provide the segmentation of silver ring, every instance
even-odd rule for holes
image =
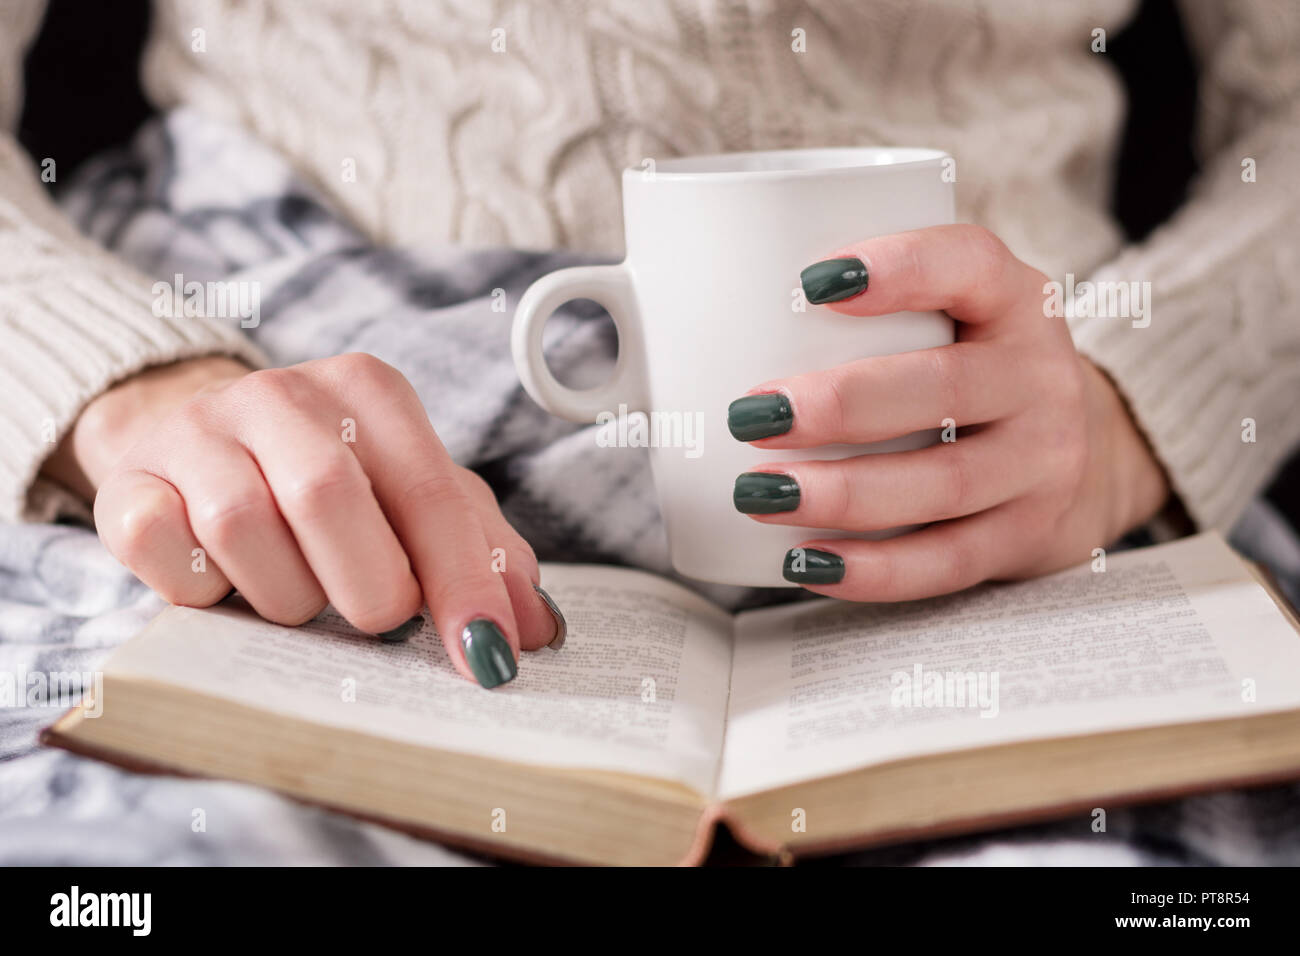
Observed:
[[[567,623],[563,614],[548,593],[538,585],[534,584],[534,589],[547,606],[555,620],[556,626],[556,634],[546,646],[558,651],[564,646],[567,635]]]

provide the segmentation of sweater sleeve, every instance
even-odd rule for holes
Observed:
[[[0,32],[0,521],[40,518],[30,494],[41,466],[90,400],[112,384],[148,366],[211,354],[227,354],[258,366],[264,358],[233,322],[154,315],[152,282],[81,235],[48,199],[30,160],[9,133],[15,126],[21,98],[22,52],[39,24],[43,0],[14,0],[6,10],[6,29]]]
[[[1204,163],[1190,199],[1175,217],[1143,243],[1128,249],[1089,278],[1096,293],[1103,283],[1150,283],[1145,316],[1106,317],[1097,309],[1072,309],[1069,320],[1077,347],[1117,382],[1191,518],[1201,527],[1226,530],[1300,441],[1300,194],[1300,6],[1264,0],[1213,3],[1185,2],[1184,19],[1203,63],[1198,137]]]

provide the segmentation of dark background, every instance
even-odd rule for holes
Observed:
[[[19,131],[20,142],[36,157],[55,156],[66,174],[95,152],[124,143],[153,112],[139,88],[139,60],[150,16],[149,0],[117,0],[111,4],[81,0],[50,0],[42,29],[28,56],[25,72],[26,100]],[[1131,240],[1143,239],[1182,203],[1197,166],[1192,148],[1197,72],[1173,0],[1144,0],[1130,26],[1109,40],[1106,55],[1120,73],[1128,94],[1129,105],[1111,209]],[[1300,456],[1295,455],[1269,493],[1275,504],[1300,528]]]

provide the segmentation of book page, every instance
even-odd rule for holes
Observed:
[[[1103,572],[1086,565],[1039,579],[980,588],[928,601],[888,605],[856,605],[825,600],[740,614],[737,620],[731,697],[719,791],[726,798],[911,756],[1034,739],[1248,715],[1300,707],[1300,636],[1219,536],[1205,534],[1163,545],[1108,555]]]
[[[731,617],[685,588],[640,571],[592,566],[544,564],[541,581],[567,617],[568,637],[564,648],[523,653],[516,679],[489,692],[455,672],[436,632],[430,624],[403,644],[387,644],[355,630],[331,610],[300,629],[277,626],[255,616],[246,607],[227,605],[207,610],[170,608],[111,658],[105,673],[149,677],[269,710],[430,747],[531,764],[619,771],[678,781],[708,795],[716,777],[724,723],[731,650]]]

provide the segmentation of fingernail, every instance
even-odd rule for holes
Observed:
[[[783,564],[783,575],[786,580],[798,584],[833,584],[841,581],[845,573],[844,560],[836,554],[811,548],[794,548],[787,552]]]
[[[400,643],[406,641],[424,625],[424,618],[422,614],[418,614],[406,622],[393,629],[379,634],[378,636],[383,643]]]
[[[736,478],[733,494],[733,501],[737,510],[745,514],[769,514],[792,511],[799,507],[801,492],[794,477],[785,474],[767,473],[743,473]]]
[[[508,682],[517,675],[517,667],[510,646],[497,626],[490,620],[482,618],[470,622],[462,631],[461,638],[467,661],[478,682],[485,688],[492,688]]]
[[[728,409],[728,427],[733,437],[742,442],[748,442],[783,434],[791,429],[793,422],[793,412],[788,398],[783,393],[767,393],[756,395],[745,396],[732,402]]]
[[[534,589],[542,599],[555,620],[556,629],[555,634],[547,646],[555,650],[559,650],[564,646],[567,636],[567,623],[565,617],[549,594],[538,585],[534,584]]]
[[[834,302],[854,297],[866,291],[868,284],[868,269],[861,259],[854,257],[845,257],[820,261],[809,266],[801,272],[801,284],[808,302],[815,304]]]

